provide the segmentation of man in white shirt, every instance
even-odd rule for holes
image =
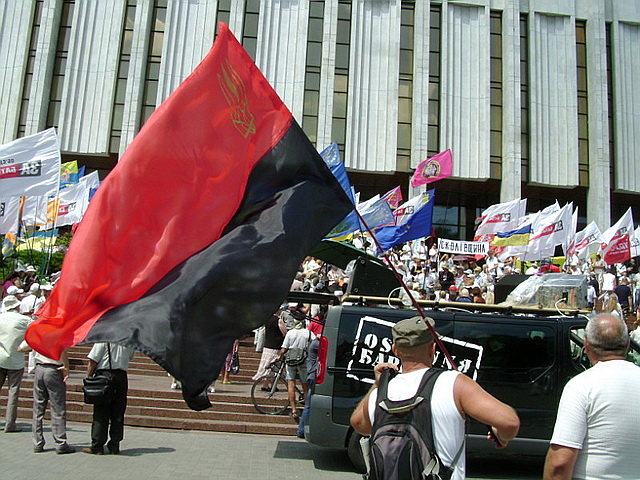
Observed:
[[[437,453],[444,465],[454,469],[452,479],[460,480],[465,478],[465,461],[463,449],[465,416],[469,415],[482,423],[489,425],[491,429],[490,434],[495,440],[497,447],[502,448],[518,433],[520,421],[515,411],[489,394],[470,378],[456,371],[449,370],[444,372],[436,379],[431,402],[434,441]],[[434,321],[429,318],[414,317],[398,322],[392,329],[393,340],[392,353],[400,359],[402,364],[401,373],[392,378],[388,385],[389,400],[398,401],[412,398],[416,393],[424,375],[432,366],[436,345],[432,330],[424,323],[428,320],[433,327]],[[386,369],[399,369],[394,363],[380,363],[374,368],[375,383],[351,415],[351,424],[358,433],[367,436],[371,434],[377,406],[378,384],[382,371]],[[458,450],[463,453],[456,461]]]
[[[6,411],[6,420],[4,428],[4,433],[21,432],[20,428],[16,425],[16,421],[20,387],[24,371],[24,354],[17,349],[24,339],[24,335],[30,321],[29,317],[17,313],[21,302],[13,295],[8,295],[1,301],[5,313],[0,313],[0,389],[4,384],[6,379],[8,384],[8,397]]]
[[[115,385],[115,397],[111,403],[103,405],[94,404],[93,419],[91,433],[91,447],[81,450],[85,453],[100,455],[104,454],[104,446],[106,442],[109,453],[114,455],[120,453],[120,443],[124,436],[124,417],[127,403],[128,381],[127,373],[129,362],[133,357],[135,352],[133,349],[114,343],[95,343],[88,355],[89,361],[87,369],[87,376],[91,376],[95,373],[105,373],[111,376]],[[107,436],[111,437],[107,444]]]
[[[640,409],[640,368],[625,359],[629,345],[628,330],[624,320],[610,314],[600,314],[590,320],[585,330],[585,351],[593,367],[572,378],[565,386],[560,402],[555,426],[545,464],[544,480],[567,479],[625,479],[638,478],[640,470],[640,459],[635,441],[640,430],[640,417],[637,413]]]

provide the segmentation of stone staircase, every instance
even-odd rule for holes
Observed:
[[[158,428],[279,435],[296,435],[297,423],[286,415],[261,415],[253,406],[250,395],[253,375],[259,364],[260,354],[254,351],[253,338],[246,338],[240,342],[239,354],[241,367],[239,373],[231,376],[232,385],[215,384],[216,393],[208,394],[213,407],[199,413],[189,409],[183,399],[180,391],[170,389],[171,379],[164,370],[149,358],[137,351],[130,364],[128,404],[125,420],[126,425]],[[70,365],[70,374],[67,384],[67,420],[78,422],[92,422],[92,406],[83,403],[82,384],[86,369],[86,358],[91,346],[77,346],[69,349]],[[31,422],[33,376],[25,372],[21,388],[18,416],[20,423]],[[0,390],[0,417],[4,425],[4,411],[7,399],[7,385]]]

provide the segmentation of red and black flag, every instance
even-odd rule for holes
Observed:
[[[313,248],[353,207],[343,190],[272,87],[227,27],[220,23],[219,34],[210,52],[196,69],[152,115],[94,197],[69,248],[58,283],[27,332],[27,341],[36,351],[57,359],[64,348],[80,343],[107,341],[128,345],[148,355],[182,382],[185,401],[196,411],[211,406],[204,391],[217,376],[234,340],[265,322],[285,298],[299,264]]]

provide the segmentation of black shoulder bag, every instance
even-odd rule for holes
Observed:
[[[83,381],[83,385],[84,401],[86,404],[103,405],[111,403],[115,397],[115,386],[111,371],[105,372],[99,373],[94,372],[94,376],[86,377]],[[109,343],[107,343],[108,356],[109,362],[109,370],[112,370],[111,356]]]

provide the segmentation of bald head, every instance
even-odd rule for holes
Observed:
[[[629,342],[629,336],[627,326],[624,320],[617,316],[605,313],[592,317],[585,328],[585,336],[592,350],[596,357],[615,356],[625,356]]]

